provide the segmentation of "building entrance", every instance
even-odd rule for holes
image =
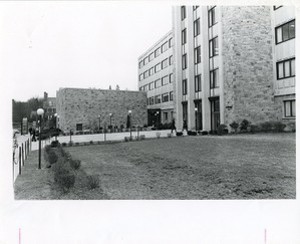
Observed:
[[[219,97],[215,97],[217,98],[211,98],[211,130],[215,132],[220,124],[220,106]]]

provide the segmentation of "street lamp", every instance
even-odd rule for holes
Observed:
[[[130,109],[128,112],[129,119],[129,123],[130,135],[130,140],[132,137],[132,132],[131,127],[132,129],[131,122],[131,115],[132,111]]]
[[[55,120],[55,130],[57,127],[57,115],[58,117],[57,113],[54,114]]]
[[[37,111],[37,114],[39,117],[38,123],[39,127],[39,154],[38,169],[41,169],[41,129],[42,115],[44,114],[44,110],[41,108],[40,107]]]
[[[98,127],[98,131],[100,134],[100,115],[98,115],[98,119],[99,123]]]
[[[154,114],[156,114],[156,123],[157,125],[156,126],[158,130],[159,124],[159,111],[158,111]]]
[[[112,115],[114,114],[110,113],[109,112],[110,122],[110,126],[109,126],[112,133],[112,127],[111,123]]]
[[[199,108],[195,107],[195,118],[196,126],[195,124],[196,131],[197,133],[197,129],[198,125],[197,126],[198,122],[198,117],[197,119],[198,115],[198,109]]]

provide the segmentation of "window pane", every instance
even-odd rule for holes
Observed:
[[[291,61],[291,76],[295,76],[295,59],[294,59],[292,60]]]
[[[277,67],[278,71],[277,69],[278,79],[285,77],[283,75],[283,63],[278,63]]]
[[[289,25],[289,34],[290,38],[294,38],[295,36],[295,21],[292,21]]]
[[[283,37],[283,41],[285,41],[289,39],[289,25],[287,24],[285,25],[283,25],[282,28]]]
[[[215,41],[213,42],[214,48],[214,55],[218,55],[218,38],[216,38],[212,41]]]
[[[292,116],[295,117],[296,115],[296,108],[295,105],[296,107],[295,101],[292,101]]]
[[[219,87],[219,71],[217,68],[214,72],[214,73],[215,78],[214,76],[215,83],[215,87]]]
[[[281,27],[276,29],[276,33],[277,43],[283,42],[282,41],[282,28]]]
[[[285,115],[286,117],[290,117],[291,115],[290,110],[291,112],[290,101],[287,101],[283,103],[285,103]]]
[[[284,61],[284,70],[285,72],[284,77],[290,77],[290,61],[286,61],[285,63]]]

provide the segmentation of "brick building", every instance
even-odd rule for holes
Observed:
[[[247,6],[179,6],[173,8],[173,22],[175,73],[176,98],[175,102],[177,128],[181,128],[185,119],[189,130],[216,130],[219,124],[224,124],[228,125],[234,121],[241,122],[244,118],[253,123],[257,123],[274,120],[287,121],[295,121],[295,15],[293,7]]]
[[[147,98],[145,92],[135,91],[109,90],[91,89],[61,88],[57,91],[56,98],[56,110],[59,117],[58,125],[63,131],[67,131],[71,130],[75,131],[92,130],[96,130],[101,127],[116,126],[119,128],[122,126],[126,128],[129,111],[131,111],[131,126],[144,126],[147,122]]]

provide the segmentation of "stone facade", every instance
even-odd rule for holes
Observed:
[[[59,128],[65,131],[71,130],[76,131],[77,124],[82,124],[82,130],[88,129],[95,130],[101,127],[110,125],[110,121],[112,126],[116,126],[120,127],[122,125],[126,127],[128,111],[132,110],[131,118],[132,126],[144,126],[147,122],[147,98],[145,92],[133,91],[110,90],[90,89],[64,88],[60,88],[56,95],[57,102],[56,106],[59,117]],[[112,113],[112,117],[110,118],[110,113]]]
[[[223,6],[222,11],[223,64],[224,66],[224,88],[225,124],[229,124],[235,121],[239,122],[244,119],[254,123],[258,123],[277,119],[274,112],[275,106],[274,99],[273,76],[272,35],[270,6],[229,7]]]

